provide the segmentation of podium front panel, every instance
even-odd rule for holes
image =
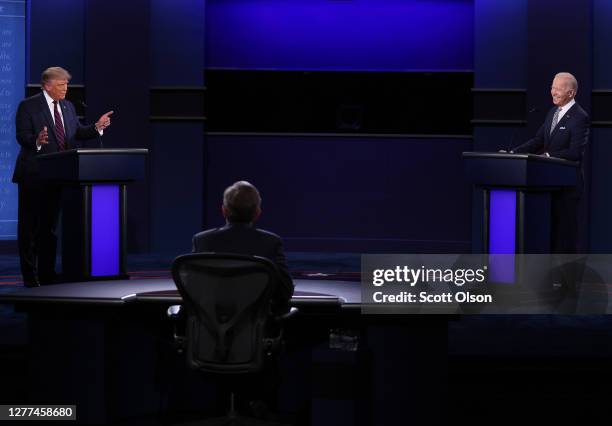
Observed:
[[[91,241],[90,256],[91,276],[95,277],[116,276],[120,274],[120,236],[121,232],[120,215],[120,185],[108,185],[98,184],[91,187]]]
[[[509,189],[493,189],[488,192],[488,206],[487,253],[491,254],[489,266],[489,276],[492,281],[498,283],[514,283],[515,279],[515,269],[514,254],[517,250],[517,191]]]

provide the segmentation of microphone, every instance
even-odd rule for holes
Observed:
[[[515,145],[519,130],[519,128],[515,128],[513,132],[508,146],[506,150],[509,154],[513,149]],[[528,109],[527,114],[528,118],[532,113],[539,111],[540,110],[536,107],[532,107]]]
[[[100,149],[104,149],[103,143],[103,139],[101,134],[99,133],[97,129],[96,128],[97,138],[99,143],[99,147]],[[80,104],[86,109],[88,108],[87,104],[83,101],[81,100]]]

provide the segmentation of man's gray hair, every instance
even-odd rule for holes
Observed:
[[[225,189],[223,196],[223,205],[227,210],[228,214],[226,219],[230,222],[235,222],[248,223],[253,222],[261,205],[261,198],[257,188],[247,181],[238,181]]]
[[[576,78],[571,73],[567,72],[560,72],[555,75],[555,78],[563,78],[567,79],[570,85],[570,88],[573,89],[575,94],[577,93],[578,87],[578,83]]]
[[[67,80],[69,81],[72,77],[68,71],[60,67],[50,67],[43,71],[41,78],[41,84],[43,85],[51,80]]]

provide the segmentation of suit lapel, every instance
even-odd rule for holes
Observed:
[[[55,132],[54,123],[53,119],[51,115],[49,106],[47,103],[46,98],[42,92],[40,94],[40,100],[44,117],[45,117],[47,124],[48,131],[53,134],[53,135],[56,139],[57,140]]]
[[[558,122],[552,133],[550,135],[550,139],[552,139],[555,135],[559,129],[560,127],[564,126],[567,121],[571,116],[573,113],[574,108],[576,107],[577,103],[575,103],[563,116]],[[552,124],[552,120],[551,118],[551,122]]]
[[[59,103],[62,110],[63,121],[64,127],[65,141],[66,145],[66,149],[68,149],[68,144],[69,136],[67,135],[71,135],[71,128],[72,120],[68,119],[68,109],[66,105],[66,101],[62,99]]]
[[[55,142],[54,142],[57,146],[57,135],[55,129],[55,125],[46,98],[42,92],[40,95],[44,115],[48,125],[49,134],[53,135]],[[68,128],[69,124],[67,123],[71,120],[67,120],[67,108],[64,100],[59,101],[59,106],[62,111],[63,122],[64,128],[64,141],[68,149],[68,137],[69,133]],[[59,149],[59,145],[57,148]]]
[[[554,112],[555,108],[552,108],[547,115],[545,122],[546,127],[545,136],[545,148],[547,148],[550,143],[550,141],[554,132],[550,132],[550,129],[552,124],[552,120],[554,116]]]

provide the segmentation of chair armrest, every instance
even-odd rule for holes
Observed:
[[[299,313],[299,309],[296,307],[291,307],[289,311],[285,314],[279,315],[274,318],[278,322],[287,320],[295,316]]]
[[[168,308],[166,313],[168,318],[175,320],[181,317],[182,305],[173,305],[169,307]]]
[[[299,313],[299,309],[295,307],[291,307],[289,311],[283,314],[271,317],[270,318],[276,328],[275,331],[279,334],[273,337],[271,336],[264,338],[264,350],[269,357],[274,352],[280,351],[284,344],[283,339],[284,331],[282,323],[290,318],[295,316]],[[271,329],[267,331],[272,332]]]
[[[178,353],[182,353],[185,345],[185,336],[179,333],[179,324],[183,316],[182,305],[173,305],[167,308],[166,314],[168,318],[172,321],[173,327],[173,344]]]

